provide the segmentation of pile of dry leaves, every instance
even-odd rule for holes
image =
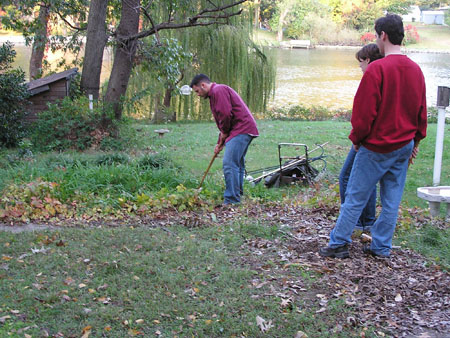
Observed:
[[[273,295],[281,298],[286,305],[292,302],[309,300],[312,309],[318,313],[328,311],[328,303],[332,300],[341,299],[354,310],[355,316],[342,318],[342,325],[358,325],[364,327],[375,327],[380,333],[396,337],[443,337],[450,332],[450,274],[436,265],[433,265],[422,256],[407,248],[395,247],[389,259],[368,256],[362,253],[363,238],[355,238],[350,247],[351,259],[339,259],[323,258],[318,255],[318,248],[327,244],[330,233],[339,210],[326,208],[306,209],[289,205],[260,206],[216,210],[212,218],[210,214],[189,214],[184,216],[186,226],[202,226],[220,223],[224,225],[231,224],[241,217],[248,218],[257,218],[259,222],[268,225],[277,225],[289,239],[287,241],[278,239],[270,240],[260,238],[248,240],[245,245],[250,254],[244,256],[237,262],[260,272],[265,277],[251,281],[254,288],[265,288]],[[313,273],[318,279],[313,283],[293,278],[290,270],[293,266]],[[335,330],[342,330],[341,324],[337,324]],[[267,264],[268,261],[276,262],[275,266]]]

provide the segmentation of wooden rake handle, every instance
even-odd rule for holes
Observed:
[[[197,189],[200,189],[205,179],[205,178],[209,171],[214,161],[218,154],[219,153],[214,153],[214,154],[205,172]]]

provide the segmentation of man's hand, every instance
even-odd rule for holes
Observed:
[[[215,146],[214,153],[217,154],[223,149],[225,145],[225,141],[228,136],[229,135],[221,132],[219,136],[219,141],[217,145]]]
[[[412,164],[414,164],[414,160],[417,156],[419,149],[418,150],[418,145],[414,145],[411,155],[409,159],[408,166]]]
[[[220,151],[224,148],[224,144],[218,144],[215,146],[214,153],[216,154],[220,153]]]
[[[357,145],[353,144],[353,147],[356,152],[358,152],[358,151],[360,147],[360,145]]]

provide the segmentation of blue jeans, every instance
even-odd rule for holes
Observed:
[[[243,188],[245,169],[245,156],[253,137],[247,134],[241,134],[234,137],[225,144],[225,151],[223,159],[223,170],[225,181],[224,204],[231,204],[240,203],[240,198],[243,193]]]
[[[370,228],[374,224],[376,216],[376,198],[377,190],[376,185],[370,195],[369,199],[360,216],[356,225],[357,228]],[[352,169],[355,157],[357,153],[352,145],[340,173],[339,178],[339,183],[341,204],[345,203],[345,196],[349,179]]]
[[[340,214],[336,224],[330,235],[329,246],[333,248],[341,246],[351,242],[351,234],[376,184],[380,181],[380,195],[382,210],[371,229],[372,240],[371,245],[371,250],[378,255],[389,256],[392,245],[392,239],[397,221],[398,211],[402,196],[405,183],[409,159],[411,155],[414,143],[412,141],[405,146],[390,153],[376,153],[362,146],[357,153],[350,176],[345,197],[345,202],[341,206]]]

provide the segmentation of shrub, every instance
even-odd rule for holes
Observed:
[[[405,36],[403,42],[405,45],[418,43],[420,39],[418,32],[416,27],[410,24],[409,24],[404,27],[405,31]]]
[[[167,154],[162,153],[158,153],[156,154],[146,155],[140,158],[137,162],[138,167],[139,167],[146,170],[148,169],[155,168],[169,168],[173,167],[173,164],[171,160],[167,155]]]
[[[272,109],[267,113],[266,117],[270,119],[287,120],[313,121],[336,120],[342,120],[349,121],[351,114],[351,110],[331,110],[325,107],[316,106],[310,107],[306,107],[299,105],[292,105],[285,107],[277,107]]]
[[[25,129],[24,122],[26,100],[29,95],[25,83],[25,75],[23,71],[19,69],[11,69],[11,65],[16,55],[12,44],[8,42],[0,46],[0,147],[9,147],[16,146],[24,134]]]
[[[34,146],[39,150],[50,151],[61,151],[69,149],[81,150],[92,149],[109,149],[118,147],[115,140],[119,137],[119,124],[114,122],[111,112],[105,111],[98,107],[90,111],[88,99],[83,97],[73,100],[67,97],[57,104],[49,104],[48,109],[40,113],[38,121],[33,126],[32,138]]]
[[[99,165],[112,165],[123,164],[127,164],[131,161],[128,155],[120,153],[113,153],[111,154],[103,154],[99,156],[96,160],[96,164]]]
[[[366,32],[366,33],[362,35],[360,39],[363,44],[366,44],[374,42],[376,39],[376,38],[375,34],[370,32]]]
[[[429,107],[427,108],[428,116],[428,123],[437,123],[438,121],[438,108],[434,107]],[[450,124],[450,118],[446,116],[445,119],[445,124]]]

